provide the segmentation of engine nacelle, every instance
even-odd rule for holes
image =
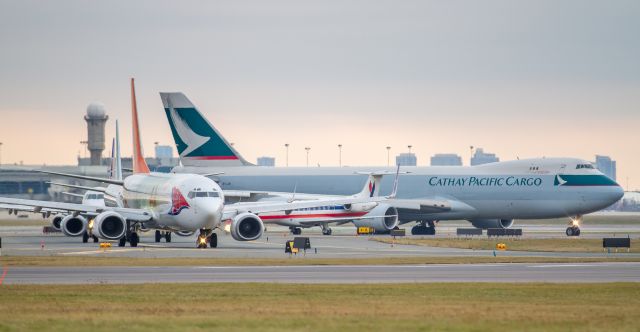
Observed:
[[[191,236],[196,232],[194,231],[178,231],[174,233],[176,234],[183,237],[187,237]]]
[[[61,230],[61,223],[65,216],[63,215],[55,215],[51,222],[53,228],[59,231]]]
[[[378,204],[377,202],[371,202],[369,203],[364,203],[348,204],[344,204],[344,209],[349,211],[358,212],[367,212],[375,208]]]
[[[92,231],[91,229],[92,234],[100,238],[111,240],[117,240],[125,236],[126,226],[126,220],[123,216],[118,213],[114,211],[108,211],[100,213],[96,216],[93,222]]]
[[[60,223],[60,227],[63,233],[67,236],[76,237],[81,235],[86,232],[87,228],[87,220],[82,216],[78,215],[78,216],[69,215],[64,217]]]
[[[504,229],[509,228],[513,225],[513,219],[479,219],[475,220],[469,220],[474,227],[483,229],[496,228],[500,228]]]
[[[230,231],[233,238],[238,241],[250,241],[255,240],[261,237],[264,231],[264,225],[260,217],[254,214],[250,213],[243,213],[236,216],[231,223],[230,227]]]
[[[356,227],[373,227],[377,233],[386,233],[398,226],[399,222],[398,213],[396,208],[385,204],[380,204],[370,211],[366,216],[376,216],[375,218],[354,220],[353,222]]]

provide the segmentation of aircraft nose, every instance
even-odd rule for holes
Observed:
[[[200,211],[207,226],[215,227],[221,221],[222,217],[223,209],[223,205],[222,201],[218,199],[214,200],[210,199],[203,199],[198,201],[198,211]]]
[[[624,195],[624,189],[619,185],[615,185],[617,186],[613,186],[609,196],[610,196],[611,201],[611,205],[612,204],[619,201]]]

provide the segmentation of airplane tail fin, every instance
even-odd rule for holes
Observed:
[[[114,144],[113,175],[113,179],[120,181],[124,180],[123,179],[123,173],[121,155],[120,147],[119,128],[118,120],[116,120],[116,128]]]
[[[182,164],[186,166],[241,166],[252,165],[243,158],[233,147],[197,109],[193,103],[181,92],[167,93],[161,92],[160,94],[166,114]]]
[[[379,193],[381,180],[384,174],[378,173],[368,173],[369,176],[361,192],[356,195],[357,197],[366,198],[368,197],[371,198],[379,196]]]
[[[408,174],[408,172],[400,172],[400,168],[399,165],[395,173],[387,171],[375,172],[356,172],[356,174],[364,174],[369,176],[367,181],[364,186],[361,192],[355,196],[363,198],[370,197],[368,198],[378,197],[380,189],[381,181],[383,176],[388,175],[395,174],[395,177],[392,192],[387,198],[395,198],[396,194],[397,194],[399,174]]]
[[[139,127],[137,109],[137,104],[135,92],[134,78],[131,78],[131,91],[132,113],[133,146],[133,173],[150,173],[149,168],[144,158],[142,150],[141,143]]]

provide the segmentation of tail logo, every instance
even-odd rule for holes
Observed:
[[[185,156],[197,149],[209,141],[210,137],[207,137],[199,135],[192,130],[187,123],[177,112],[170,104],[169,113],[172,121],[173,121],[176,132],[182,141],[186,144],[186,148],[182,151],[180,151],[180,156],[184,157]]]
[[[373,197],[375,192],[376,187],[374,182],[372,181],[370,181],[368,187],[369,185],[369,190],[370,196],[368,197]]]
[[[183,209],[186,209],[190,207],[190,206],[186,200],[177,187],[172,188],[172,205],[170,210],[168,214],[171,215],[175,216],[180,214]]]

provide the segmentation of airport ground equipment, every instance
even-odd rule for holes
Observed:
[[[52,226],[43,226],[43,231],[42,229],[43,234],[56,233],[61,233],[61,230],[56,228]]]
[[[627,251],[629,251],[631,246],[631,241],[630,237],[626,237],[628,238],[603,238],[603,250],[606,250],[612,248],[623,248],[627,248]]]
[[[294,241],[294,248],[297,248],[303,250],[311,249],[310,240],[308,237],[295,237],[293,243]]]
[[[483,235],[483,229],[479,228],[457,228],[456,233],[457,236],[468,236]]]
[[[406,230],[404,229],[395,229],[390,231],[390,235],[395,238],[396,236],[400,236],[402,237],[406,236]]]
[[[361,227],[357,227],[357,235],[366,235],[373,234],[375,231],[374,227],[362,226]]]
[[[510,236],[514,237],[521,236],[523,235],[522,229],[514,229],[508,228],[510,229],[493,228],[489,228],[491,229],[487,229],[487,236],[489,237],[496,236]]]

